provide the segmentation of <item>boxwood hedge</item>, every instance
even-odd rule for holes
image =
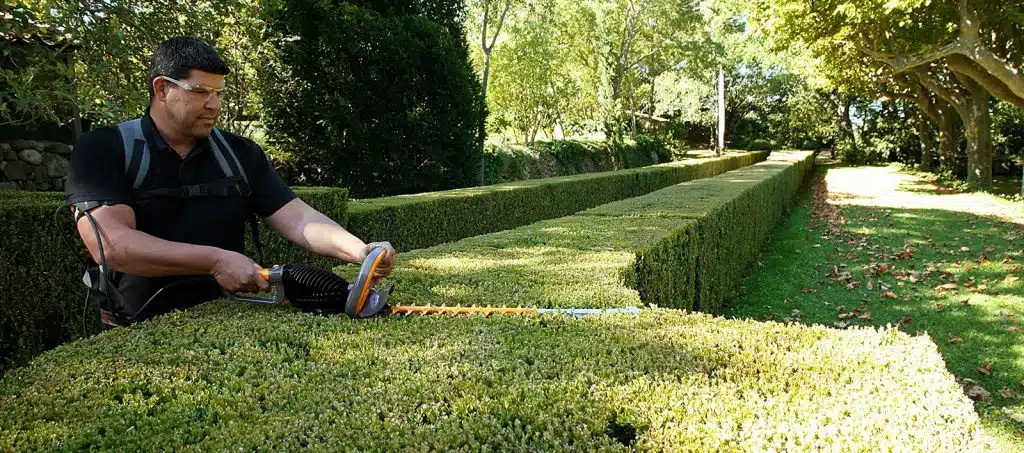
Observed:
[[[25,368],[13,370],[0,380],[0,450],[232,450],[421,451],[425,450],[612,451],[977,451],[984,441],[975,412],[926,336],[913,338],[895,329],[832,329],[724,319],[667,309],[650,309],[640,314],[574,319],[562,316],[420,317],[356,320],[300,314],[274,307],[219,301],[184,312],[174,313],[132,328],[114,330],[49,351]]]
[[[647,307],[638,315],[611,315],[579,319],[555,315],[386,317],[364,320],[299,313],[287,308],[222,300],[65,344],[0,377],[0,450],[295,449],[378,451],[417,450],[469,450],[874,451],[977,451],[986,443],[973,407],[926,336],[911,337],[894,328],[841,330],[724,318],[682,310]],[[644,284],[621,277],[647,274],[640,267],[648,256],[656,272],[677,265],[682,276],[698,261],[701,219],[633,212],[572,216],[400,255],[395,302],[608,306],[634,305],[640,297],[629,289]],[[765,173],[782,173],[795,162],[759,164]],[[646,197],[667,205],[679,200],[656,192]],[[637,204],[655,212],[657,203],[637,200]],[[769,177],[749,190],[772,184]],[[753,172],[734,181],[754,180]],[[656,277],[673,280],[671,271]]]
[[[743,152],[718,157],[691,159],[638,168],[523,181],[453,190],[349,201],[347,230],[368,241],[388,240],[400,251],[418,249],[482,234],[514,228],[541,220],[565,216],[606,203],[638,196],[681,182],[709,177],[766,160],[769,152]]]
[[[497,231],[572,213],[607,202],[643,194],[682,181],[707,177],[764,160],[768,152],[732,154],[717,158],[696,159],[621,171],[596,173],[413,195],[350,201],[346,189],[307,187],[294,188],[302,198],[366,241],[389,240],[401,251],[453,241],[469,236]],[[85,290],[80,281],[81,269],[71,252],[66,249],[62,236],[70,238],[78,250],[84,250],[69,222],[62,229],[53,225],[53,214],[65,197],[59,192],[0,191],[0,272],[0,373],[41,351],[95,330],[91,308],[84,302]],[[295,247],[263,226],[264,264],[298,263],[331,266],[330,260]],[[247,237],[248,249],[253,249]]]
[[[64,241],[69,240],[82,258],[87,258],[84,246],[75,232],[69,213],[55,213],[64,201],[64,194],[57,192],[38,193],[15,191],[0,191],[0,297],[0,372],[25,361],[36,353],[66,341],[95,331],[94,308],[85,302],[86,290],[81,281],[82,266]],[[309,262],[329,266],[328,261],[294,246],[275,233],[263,228],[262,237],[267,260],[275,262]],[[347,189],[319,188],[295,188],[300,197],[332,218],[344,222],[347,194]]]

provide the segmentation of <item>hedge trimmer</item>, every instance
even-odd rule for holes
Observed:
[[[269,297],[245,296],[229,293],[235,299],[248,302],[293,306],[300,310],[325,314],[335,314],[344,313],[353,318],[365,318],[390,314],[419,315],[438,314],[529,314],[560,313],[581,316],[612,313],[640,313],[636,307],[604,309],[549,309],[526,307],[465,307],[390,305],[387,302],[394,285],[378,290],[373,276],[385,253],[383,246],[372,250],[364,261],[357,277],[351,284],[340,276],[329,270],[307,265],[288,264],[261,269],[260,274],[274,286],[275,294]]]

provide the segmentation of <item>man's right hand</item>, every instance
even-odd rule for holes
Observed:
[[[269,291],[270,283],[259,274],[260,266],[247,256],[228,250],[222,250],[215,263],[212,273],[219,285],[228,291],[238,293],[252,293]]]

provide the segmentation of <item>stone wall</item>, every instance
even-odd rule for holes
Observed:
[[[15,140],[7,143],[0,143],[0,189],[20,189],[30,191],[63,191],[70,166],[69,162],[72,146],[65,143],[23,140]]]

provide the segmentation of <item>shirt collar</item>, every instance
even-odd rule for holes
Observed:
[[[176,151],[171,148],[159,132],[150,114],[150,108],[146,107],[141,123],[144,136],[150,149],[154,152],[162,152],[164,151],[176,154]],[[189,153],[194,154],[206,150],[209,146],[209,140],[197,140],[195,147]]]

